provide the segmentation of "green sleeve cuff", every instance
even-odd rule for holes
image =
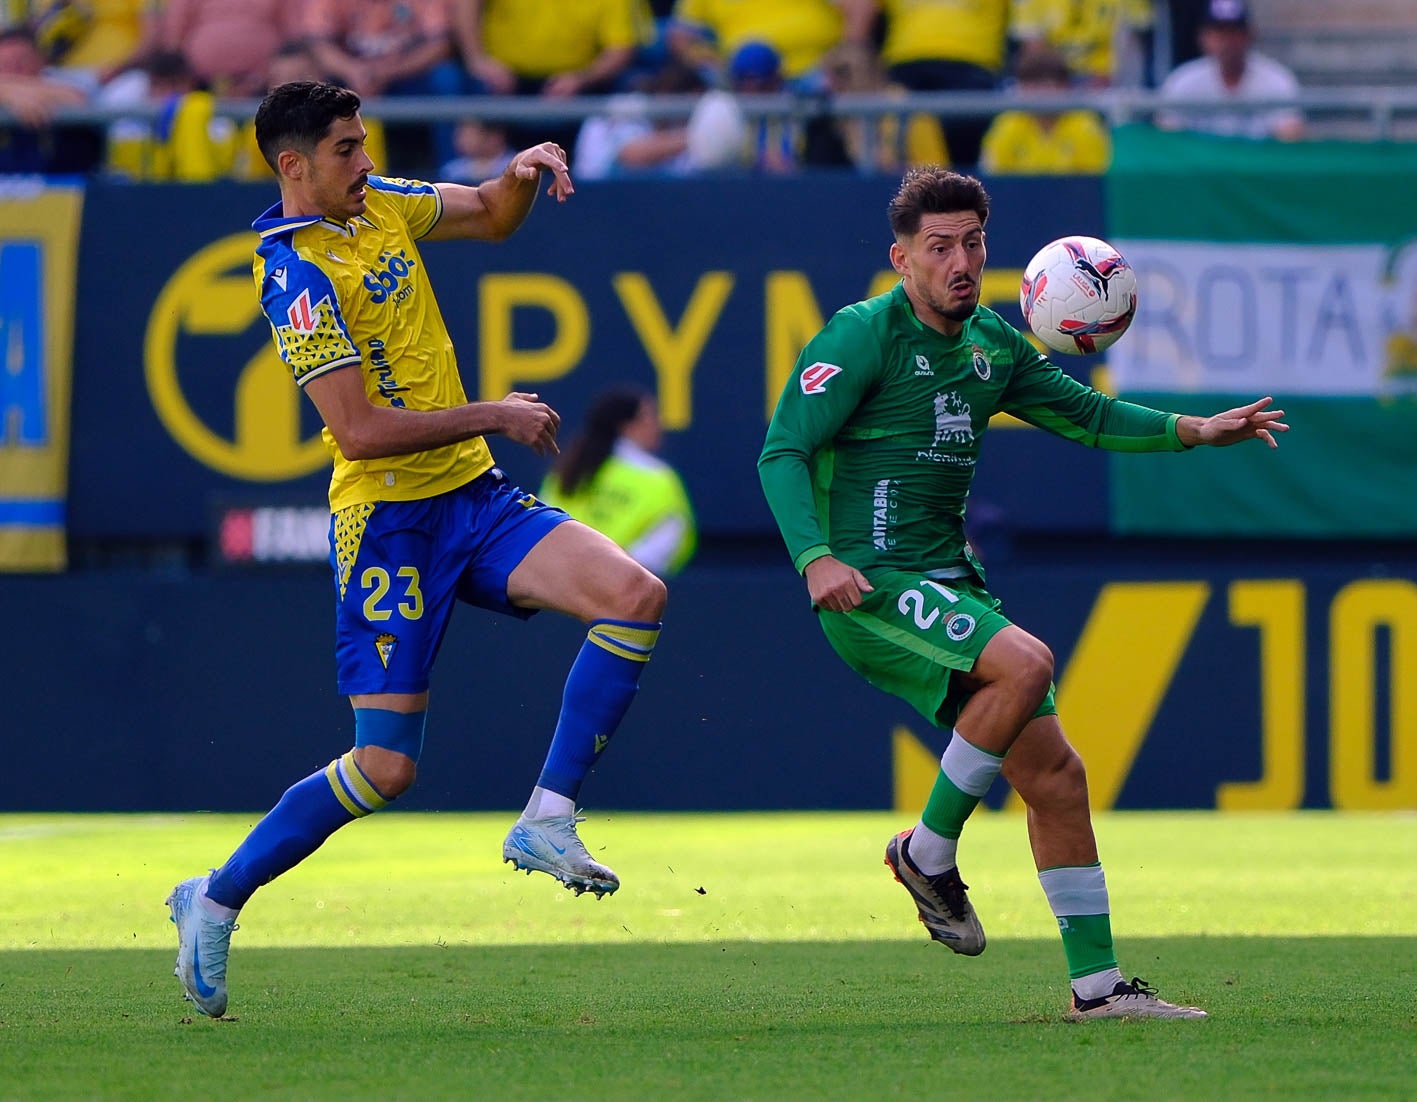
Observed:
[[[808,548],[794,558],[794,567],[800,575],[805,571],[805,567],[817,559],[832,554],[828,545],[818,544]]]
[[[1166,433],[1168,437],[1174,444],[1174,450],[1178,451],[1193,450],[1191,446],[1186,445],[1180,441],[1177,426],[1182,415],[1178,413],[1173,413],[1168,418],[1166,425]]]

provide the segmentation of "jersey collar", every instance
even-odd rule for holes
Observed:
[[[323,224],[330,229],[344,236],[354,236],[357,223],[362,222],[367,225],[373,224],[361,214],[349,223],[344,223],[318,215],[312,215],[285,217],[281,214],[282,202],[276,202],[252,223],[252,228],[258,232],[263,239],[292,233],[296,230],[318,224]]]

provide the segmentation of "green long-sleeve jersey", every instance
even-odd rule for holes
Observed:
[[[859,569],[894,568],[958,577],[976,567],[964,537],[965,507],[985,431],[992,416],[1001,410],[1072,441],[1116,451],[1183,451],[1175,426],[1179,416],[1120,401],[1075,381],[1039,354],[1021,333],[988,308],[978,307],[957,337],[948,337],[919,322],[900,283],[891,292],[841,309],[803,349],[773,415],[758,466],[763,489],[797,570],[828,552]]]

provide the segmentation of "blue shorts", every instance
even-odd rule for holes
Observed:
[[[331,564],[335,572],[337,681],[340,694],[417,693],[427,690],[432,667],[448,626],[455,600],[525,619],[536,610],[515,607],[507,600],[507,578],[534,546],[569,515],[512,485],[495,467],[460,488],[424,500],[356,505],[336,512],[331,522]]]

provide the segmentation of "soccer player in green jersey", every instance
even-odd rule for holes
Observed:
[[[1124,980],[1113,949],[1107,890],[1092,828],[1083,763],[1064,735],[1054,704],[1052,654],[1045,644],[1005,618],[964,535],[965,505],[985,429],[999,410],[1078,443],[1119,451],[1172,451],[1258,439],[1271,446],[1287,426],[1268,398],[1206,418],[1162,412],[1115,400],[1076,381],[1048,362],[1019,332],[979,302],[989,198],[979,180],[932,166],[909,171],[890,205],[891,263],[902,279],[891,292],[841,309],[803,349],[772,418],[759,462],[762,487],[826,636],[839,655],[869,682],[908,701],[935,725],[953,730],[920,823],[889,840],[885,862],[909,891],[932,938],[967,956],[982,953],[986,939],[957,867],[957,844],[964,822],[1001,772],[1027,805],[1028,834],[1042,887],[1060,927],[1071,979],[1070,1018],[1120,1017],[1203,1018],[1204,1011],[1163,1001],[1141,979]]]

